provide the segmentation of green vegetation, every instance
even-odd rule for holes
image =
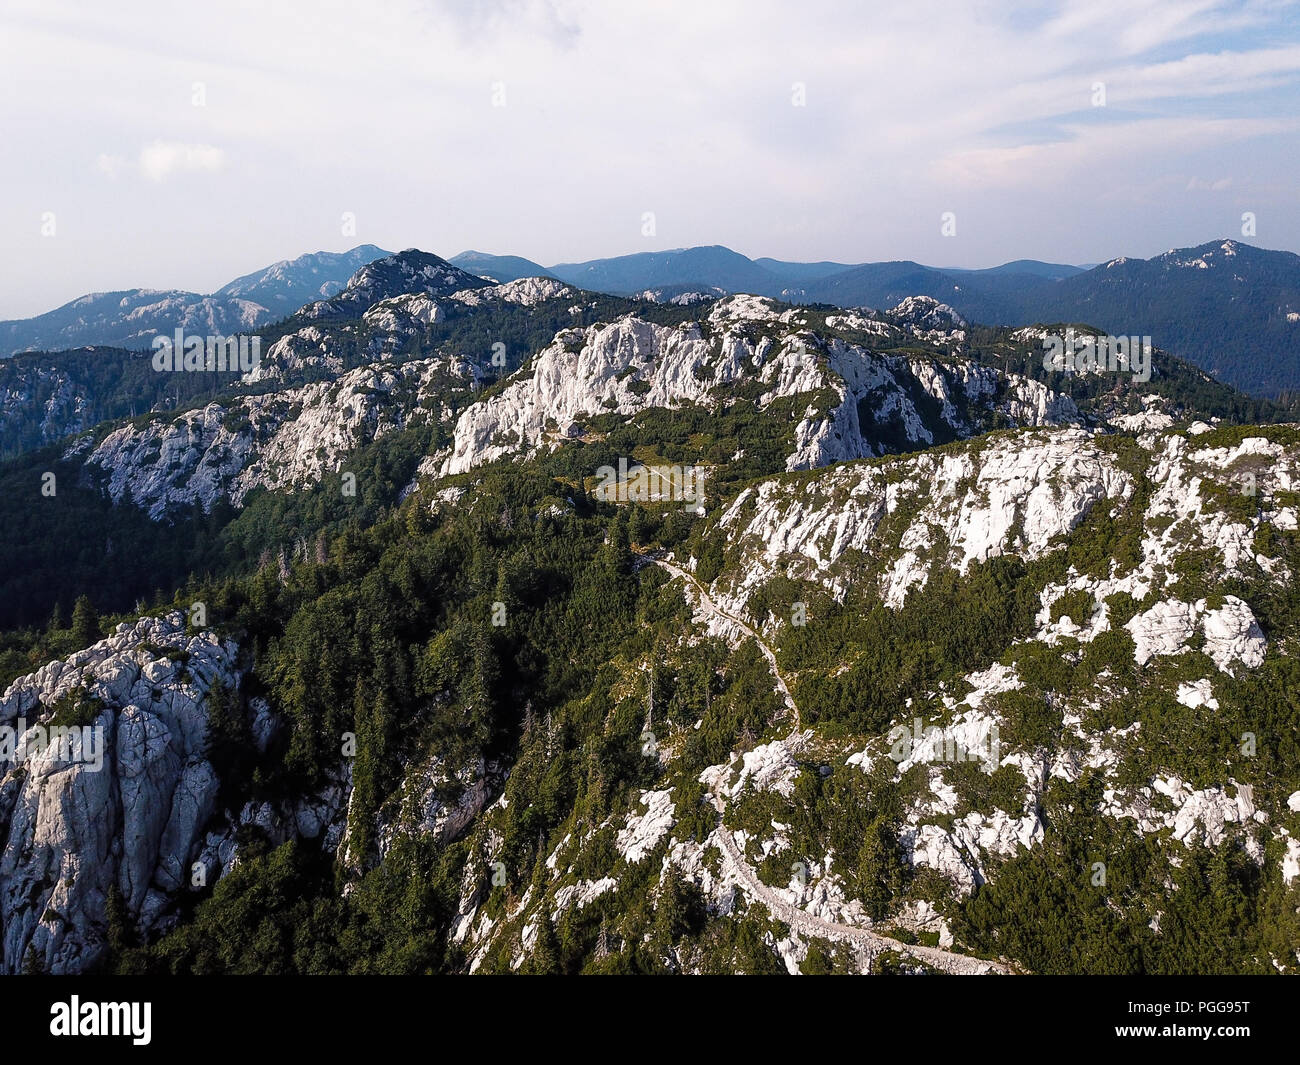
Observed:
[[[219,810],[302,797],[351,767],[350,833],[341,856],[310,839],[276,846],[253,825],[241,828],[239,864],[211,887],[183,894],[179,923],[155,941],[139,942],[119,891],[107,899],[107,971],[164,973],[420,973],[467,969],[472,959],[450,934],[467,902],[494,923],[494,938],[472,961],[482,973],[783,972],[775,946],[790,930],[743,897],[722,917],[667,855],[671,840],[716,874],[718,817],[699,775],[790,727],[759,644],[746,638],[734,649],[693,629],[680,589],[635,553],[666,546],[694,559],[700,581],[734,577],[746,549],[675,505],[601,505],[587,489],[596,469],[626,456],[714,467],[706,493],[711,514],[759,476],[797,497],[825,472],[782,473],[803,411],[839,402],[831,391],[757,404],[768,385],[749,379],[680,408],[585,418],[585,436],[530,462],[501,461],[454,479],[466,493],[451,504],[420,488],[402,500],[422,458],[447,445],[447,426],[422,419],[347,456],[359,493],[343,497],[334,476],[295,492],[252,491],[241,508],[179,511],[157,524],[131,505],[111,506],[78,465],[25,424],[0,471],[0,490],[10,502],[0,573],[0,684],[95,643],[127,613],[205,606],[208,627],[239,642],[241,684],[209,691],[206,753],[220,777]],[[1041,972],[1258,972],[1300,938],[1294,895],[1234,845],[1168,854],[1177,844],[1101,812],[1103,789],[1147,787],[1153,775],[1176,773],[1196,788],[1248,783],[1274,807],[1300,785],[1300,667],[1292,655],[1300,623],[1300,590],[1261,571],[1224,581],[1211,554],[1189,552],[1150,596],[1107,596],[1110,632],[1049,647],[1030,639],[1047,585],[1125,572],[1138,562],[1152,485],[1133,440],[1099,437],[1136,484],[1130,500],[1102,502],[1035,562],[999,556],[957,572],[939,564],[898,610],[884,607],[875,588],[883,560],[860,554],[839,560],[840,601],[782,571],[754,591],[746,605],[757,622],[779,621],[778,659],[812,734],[787,795],[751,790],[725,808],[724,827],[747,830],[751,860],[767,884],[788,885],[794,864],[827,866],[873,920],[890,920],[906,904],[926,900],[951,920],[962,948]],[[867,772],[845,761],[899,722],[948,720],[971,688],[962,678],[999,662],[1014,668],[1019,687],[986,696],[1005,746],[1045,763],[1076,750],[1067,715],[1094,733],[1115,729],[1120,769],[1031,792],[1021,768],[960,762],[938,768],[958,806],[930,819],[946,828],[970,811],[1042,814],[1045,842],[999,862],[970,900],[958,901],[939,873],[908,862],[909,816],[932,791],[930,768],[916,765],[897,781],[887,761]],[[505,385],[491,348],[504,342],[513,371],[564,328],[563,345],[579,346],[582,328],[627,313],[694,331],[707,311],[597,297],[499,314],[456,306],[393,356],[465,355],[485,373],[487,396]],[[1137,667],[1126,622],[1171,590],[1215,605],[1234,594],[1249,602],[1271,642],[1263,667],[1223,675],[1199,647]],[[428,765],[428,799],[452,806],[480,771],[493,805],[452,841],[405,831],[403,803]],[[1197,410],[1264,418],[1281,412],[1165,361],[1153,388]],[[655,788],[670,791],[676,823],[636,862],[625,857],[619,831]],[[85,369],[112,400],[105,417],[124,417],[157,402],[129,365]],[[1042,380],[1041,353],[975,326],[973,358]],[[941,404],[901,368],[905,357],[929,358],[954,392],[953,368],[936,349],[891,346],[900,387],[930,421]],[[874,443],[889,451],[915,447],[899,417],[881,417],[869,397],[858,412]],[[1091,411],[1134,401],[1111,380],[1074,378],[1065,390]],[[367,360],[373,332],[362,319],[334,319],[345,367]],[[1206,503],[1246,522],[1264,503],[1206,479]],[[81,688],[53,707],[52,724],[90,724],[102,708]],[[1088,590],[1060,595],[1047,613],[1083,624],[1102,606]],[[842,946],[812,942],[804,972],[846,972],[854,964]],[[264,753],[253,743],[251,703],[263,697],[284,723]],[[1292,574],[1300,568],[1296,534],[1271,528],[1255,537]],[[1294,444],[1295,429],[1221,427],[1197,446],[1232,446],[1247,433]],[[1174,697],[1180,683],[1212,678],[1218,710],[1187,707]],[[890,537],[914,519],[922,492],[909,490],[880,526]],[[197,382],[165,416],[221,393],[229,382]],[[582,904],[558,905],[556,893],[608,880]],[[882,973],[923,969],[903,954],[877,958]],[[188,655],[175,647],[140,647],[185,669]],[[57,504],[39,492],[43,472],[58,475]],[[982,449],[940,436],[938,455]],[[788,625],[795,602],[804,604],[810,624]],[[243,413],[229,411],[227,429],[249,428]],[[899,926],[899,942],[936,942]],[[873,462],[895,486],[902,467]],[[962,408],[977,430],[997,423]],[[448,388],[453,411],[473,396]]]
[[[980,951],[1014,957],[1035,973],[1156,974],[1263,973],[1268,967],[1261,957],[1269,939],[1300,933],[1300,923],[1293,912],[1277,923],[1262,923],[1260,909],[1270,904],[1274,892],[1261,884],[1260,869],[1240,850],[1227,843],[1214,850],[1197,848],[1186,851],[1177,867],[1168,864],[1161,840],[1134,832],[1130,824],[1097,814],[1103,783],[1095,779],[1074,786],[1053,780],[1045,798],[1044,819],[1049,827],[1043,844],[1002,864],[991,883],[980,889],[961,909],[958,933]]]

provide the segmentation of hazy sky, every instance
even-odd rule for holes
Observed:
[[[0,319],[40,313],[87,291],[144,286],[207,290],[278,259],[366,242],[451,255],[469,248],[554,262],[701,244],[725,244],[750,256],[857,261],[908,258],[940,266],[985,266],[1020,257],[1079,263],[1159,252],[1230,235],[1265,247],[1300,249],[1300,11],[1291,0],[1082,0],[1059,3],[849,2],[737,0],[492,0],[158,4],[1,0],[0,14],[0,143],[4,145]],[[1257,236],[1241,237],[1241,214],[1256,213]],[[943,212],[956,214],[956,236],[940,235]],[[654,236],[643,235],[644,213],[654,212]],[[344,232],[343,213],[355,215],[355,235]]]

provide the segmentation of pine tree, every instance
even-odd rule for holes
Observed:
[[[668,948],[699,925],[701,916],[699,893],[694,884],[687,881],[677,865],[671,865],[661,884],[656,898],[654,922],[655,937],[660,947]]]
[[[118,958],[135,944],[134,931],[124,897],[119,887],[115,884],[110,887],[105,906],[106,936],[108,946],[114,958]]]
[[[655,668],[653,662],[651,662],[649,672],[647,706],[647,718],[643,733],[653,733],[654,692]]]
[[[495,602],[500,602],[506,607],[507,615],[507,620],[513,615],[515,606],[515,599],[511,591],[509,575],[505,561],[500,561],[497,567],[497,578],[493,594]]]
[[[639,545],[644,544],[648,535],[648,527],[645,513],[642,507],[634,504],[631,508],[631,514],[628,533],[630,541]]]
[[[903,889],[905,874],[896,837],[884,818],[876,817],[865,831],[858,857],[859,894],[872,920],[881,920],[887,915],[891,901]]]
[[[607,570],[620,575],[631,573],[631,553],[625,516],[621,510],[609,527],[604,554],[604,560]]]
[[[75,647],[79,649],[89,647],[101,638],[99,619],[89,598],[84,594],[76,600],[73,611],[71,629]]]
[[[601,960],[608,956],[610,952],[607,928],[607,921],[606,917],[602,916],[599,934],[595,948],[595,952],[594,956],[597,961]]]
[[[549,914],[544,912],[541,919],[529,967],[529,971],[534,975],[557,975],[562,973],[559,941]]]

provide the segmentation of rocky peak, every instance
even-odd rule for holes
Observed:
[[[358,316],[380,300],[408,294],[422,294],[434,297],[445,297],[457,292],[488,287],[492,283],[458,268],[436,255],[414,249],[407,250],[366,264],[351,277],[343,291],[333,299],[312,305],[312,316],[337,315]]]
[[[912,296],[903,300],[887,312],[887,316],[901,326],[912,326],[921,330],[933,330],[948,331],[966,328],[967,322],[951,307],[930,296]]]

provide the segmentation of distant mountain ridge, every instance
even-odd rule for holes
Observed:
[[[857,264],[786,262],[769,258],[753,260],[719,245],[639,254],[550,266],[548,274],[585,289],[626,296],[648,291],[661,295],[697,291],[764,295],[798,303],[825,303],[843,307],[890,308],[910,296],[927,295],[954,308],[968,320],[984,324],[1018,326],[1044,322],[1080,322],[1122,335],[1151,335],[1154,345],[1180,355],[1230,384],[1259,395],[1275,397],[1300,389],[1300,256],[1223,239],[1145,259],[1121,257],[1088,268],[1021,259],[986,269],[939,269],[908,260]],[[473,264],[459,256],[450,261],[465,268],[491,272],[500,257],[474,253]]]
[[[1300,389],[1300,256],[1223,239],[1147,259],[1120,257],[1090,268],[1021,259],[986,269],[940,269],[908,260],[856,264],[752,259],[719,245],[634,254],[547,267],[523,257],[468,251],[437,263],[439,293],[449,285],[474,286],[481,277],[502,284],[530,277],[552,278],[588,291],[665,300],[698,292],[711,294],[746,293],[800,303],[884,309],[913,296],[928,296],[950,306],[972,323],[1016,326],[1055,322],[1084,323],[1117,334],[1151,336],[1154,345],[1184,357],[1227,383],[1261,396],[1278,397]],[[88,295],[36,318],[0,323],[0,353],[67,349],[89,345],[143,348],[160,332],[229,333],[259,327],[321,302],[318,313],[345,313],[347,301],[337,302],[360,269],[393,257],[372,244],[343,253],[312,253],[238,278],[211,295],[137,289]]]
[[[362,245],[342,253],[318,252],[283,261],[236,279],[209,295],[179,290],[130,289],[87,294],[42,315],[26,319],[0,321],[0,357],[26,351],[65,350],[88,346],[148,348],[154,336],[180,328],[188,333],[222,335],[245,331],[281,319],[306,303],[339,293],[360,267],[391,254],[373,245]]]
[[[448,259],[451,264],[471,273],[502,283],[506,283],[528,277],[549,277],[555,275],[534,261],[518,256],[499,256],[470,250]]]
[[[892,296],[899,283],[945,284],[950,276],[990,278],[1021,275],[1042,280],[1056,280],[1083,272],[1081,267],[1023,259],[986,269],[940,269],[908,261],[849,264],[829,261],[797,262],[765,258],[751,259],[722,245],[711,245],[544,266],[517,256],[499,256],[472,250],[448,259],[455,266],[503,281],[526,276],[548,276],[595,291],[626,296],[649,289],[696,287],[788,298],[833,281],[828,291],[840,288],[856,292],[854,281],[862,275],[884,283]],[[907,295],[930,293],[902,292],[897,299],[887,299],[880,288],[874,303],[891,306]]]
[[[744,292],[757,295],[777,296],[785,285],[782,278],[740,254],[722,246],[708,246],[661,252],[648,252],[582,263],[559,264],[550,268],[550,272],[559,279],[586,289],[625,295],[662,286],[698,284],[702,287],[721,288],[729,292]]]
[[[233,280],[212,295],[219,297],[237,297],[257,303],[278,314],[289,314],[310,301],[330,297],[342,290],[351,276],[369,263],[393,254],[372,244],[364,244],[343,253],[318,252],[305,254],[293,260],[283,260],[263,270],[254,272]]]
[[[1300,255],[1262,249],[1229,239],[1186,249],[1175,249],[1150,259],[1118,258],[1085,272],[1025,293],[1017,312],[1020,320],[1083,320],[1114,333],[1152,334],[1156,345],[1176,353],[1237,388],[1261,395],[1275,395],[1300,388]]]
[[[1045,277],[1051,280],[1058,280],[1084,272],[1092,267],[1049,263],[1027,259],[1021,259],[1009,262],[997,267],[981,269],[953,268],[941,268],[943,272],[951,274],[962,274],[977,273],[989,275],[1006,274],[1026,274]]]

